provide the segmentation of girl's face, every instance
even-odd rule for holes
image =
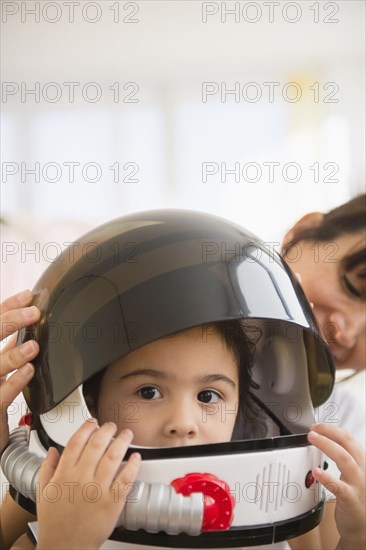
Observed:
[[[338,368],[353,368],[358,370],[365,367],[366,350],[365,345],[366,337],[365,296],[366,290],[365,265],[362,264],[346,273],[343,268],[343,259],[347,256],[356,252],[365,246],[365,238],[363,232],[354,234],[343,236],[332,242],[321,242],[301,241],[288,252],[286,259],[293,271],[300,274],[302,286],[309,300],[313,305],[313,310],[321,330],[333,353]]]
[[[98,404],[98,422],[114,421],[119,429],[130,428],[134,434],[134,444],[142,446],[159,447],[169,447],[195,445],[230,441],[237,414],[239,392],[238,367],[237,361],[232,351],[227,348],[223,339],[217,331],[204,334],[201,326],[146,345],[112,364],[107,370],[102,380]]]

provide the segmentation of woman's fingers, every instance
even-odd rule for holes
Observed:
[[[18,346],[2,352],[1,356],[0,375],[2,377],[17,369],[18,369],[35,358],[39,352],[39,346],[37,342],[30,340]]]
[[[33,298],[33,295],[31,291],[27,289],[16,294],[8,298],[1,303],[0,304],[0,316],[7,312],[18,308],[25,307],[30,304]]]
[[[10,336],[7,341],[1,348],[1,353],[2,355],[6,352],[15,347],[16,347],[17,338],[17,334],[14,334]]]
[[[2,412],[6,412],[7,408],[11,403],[30,381],[34,373],[34,367],[30,362],[39,353],[39,345],[34,341],[28,341],[20,346],[2,351],[0,365],[0,376],[4,377],[13,371],[17,371],[5,380],[1,380],[0,387],[0,399],[2,406]]]
[[[23,327],[28,326],[35,323],[39,320],[40,314],[40,310],[35,306],[24,307],[26,308],[14,309],[1,314],[0,339],[1,340],[12,334]]]
[[[312,469],[312,474],[315,480],[320,483],[335,496],[344,498],[349,491],[349,486],[344,482],[338,479],[322,469],[317,467]]]
[[[8,336],[14,333],[21,328],[37,322],[40,316],[40,310],[36,307],[30,305],[33,299],[33,293],[29,290],[25,290],[7,299],[0,304],[0,314],[1,318],[0,329],[0,339],[1,341]]]
[[[311,431],[308,435],[309,442],[325,453],[328,457],[334,461],[345,479],[352,479],[358,467],[354,458],[339,444],[315,432]]]
[[[40,470],[39,479],[39,487],[41,492],[45,486],[50,482],[54,475],[57,467],[60,460],[60,456],[56,448],[50,447],[48,450],[47,456],[42,465]]]
[[[355,463],[363,467],[365,458],[365,452],[361,444],[348,432],[341,428],[327,424],[315,424],[310,427],[311,431],[309,434],[313,444],[320,448],[330,458],[336,462],[340,471],[344,474],[343,469]]]
[[[24,388],[28,384],[34,373],[34,368],[30,363],[36,356],[39,352],[39,347],[38,343],[32,340],[24,343],[17,347],[16,344],[16,335],[14,335],[4,347],[1,352],[0,371],[0,394],[2,406],[1,409],[6,419],[6,411],[8,406]],[[21,328],[37,322],[40,316],[40,310],[34,306],[29,306],[34,296],[30,290],[26,290],[9,298],[0,304],[1,321],[0,324],[0,339],[2,340],[16,332]],[[4,378],[13,371],[17,371],[10,377],[6,379]]]
[[[353,504],[358,498],[358,492],[363,490],[364,481],[365,459],[365,453],[362,447],[347,431],[335,426],[327,424],[312,425],[308,437],[309,442],[318,448],[336,463],[341,475],[339,479],[335,477],[330,473],[319,468],[314,468],[312,471],[314,478],[324,486],[339,499],[346,503]]]
[[[26,364],[17,369],[18,370],[3,383],[0,386],[0,399],[2,412],[7,410],[9,406],[20,393],[29,382],[33,376],[34,372],[34,368],[32,364],[26,362]]]

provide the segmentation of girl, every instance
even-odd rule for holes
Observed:
[[[156,442],[161,448],[228,441],[241,426],[242,413],[232,414],[242,395],[249,398],[250,376],[249,343],[241,329],[242,325],[238,320],[235,339],[228,340],[215,319],[240,319],[247,317],[275,320],[273,331],[258,344],[263,362],[261,385],[262,398],[276,395],[284,404],[288,394],[301,401],[305,415],[307,388],[309,383],[313,404],[321,402],[330,392],[327,353],[320,340],[313,339],[311,315],[305,303],[299,310],[294,288],[276,260],[273,265],[263,250],[238,228],[221,224],[221,220],[190,214],[183,216],[148,213],[144,219],[128,218],[120,235],[126,240],[102,241],[101,259],[94,270],[78,261],[63,274],[64,257],[39,285],[37,291],[44,313],[40,325],[41,354],[30,400],[32,410],[41,414],[48,411],[82,381],[81,374],[87,368],[86,396],[100,421],[114,419],[98,429],[90,423],[80,428],[67,444],[60,461],[57,452],[51,449],[41,472],[41,488],[38,507],[40,547],[98,547],[108,536],[124,505],[123,498],[114,503],[112,487],[116,482],[124,496],[128,483],[137,476],[138,458],[131,456],[123,472],[117,473],[131,436],[125,417],[117,414],[128,405],[133,407],[137,443],[146,446]],[[362,523],[356,513],[362,493],[356,487],[362,479],[362,452],[342,434],[325,428],[324,436],[308,435],[321,448],[326,448],[344,471],[344,463],[353,460],[355,465],[344,472],[344,484],[339,484],[352,515],[341,516],[340,531],[344,545],[362,542]],[[96,482],[103,491],[92,510],[77,487],[72,499],[63,494],[54,504],[43,498],[46,489],[56,483],[60,485],[74,484],[80,479],[88,483]],[[135,242],[143,253],[134,266],[124,267],[122,280],[111,259],[111,245]],[[114,294],[115,288],[122,308],[123,327],[134,321],[140,332],[140,340],[118,341],[116,347],[106,327],[115,326],[121,313]],[[61,336],[53,341],[42,340],[50,319],[75,323],[79,328],[71,344]],[[102,321],[101,330],[104,345],[86,345],[83,330],[87,320]],[[280,330],[287,326],[289,319],[296,319],[301,338],[282,344]],[[212,330],[210,345],[202,341],[201,322],[210,323]],[[334,480],[326,472],[315,469],[312,475],[322,483]],[[300,434],[305,424],[296,426],[283,416],[281,426],[287,423]],[[117,423],[122,432],[112,443]],[[229,418],[217,415],[222,410],[232,412]],[[94,234],[91,242],[101,242]],[[102,372],[103,363],[110,366]],[[308,371],[302,380],[304,368]]]
[[[39,538],[37,548],[99,548],[109,536],[121,512],[129,490],[138,473],[140,462],[139,454],[132,454],[126,467],[118,474],[120,463],[133,437],[130,427],[134,427],[136,434],[134,444],[167,447],[224,441],[231,438],[235,423],[229,415],[223,423],[221,414],[203,415],[204,409],[215,403],[225,403],[231,411],[238,400],[239,383],[237,361],[234,350],[227,345],[222,327],[216,328],[209,346],[202,339],[202,328],[196,328],[150,344],[113,363],[103,374],[97,401],[94,389],[95,380],[87,384],[88,399],[94,402],[101,419],[112,418],[116,422],[106,422],[99,428],[95,421],[86,422],[71,439],[60,459],[57,450],[51,447],[42,469],[40,480],[40,499],[38,504]],[[360,446],[344,431],[329,425],[315,425],[309,433],[309,441],[335,460],[343,473],[341,482],[318,468],[312,472],[317,480],[332,487],[338,498],[338,524],[342,537],[337,548],[364,548],[363,522],[364,503],[363,498],[364,454]],[[97,483],[103,490],[100,499],[91,505],[76,488],[70,503],[70,493],[66,490],[55,503],[43,498],[47,493],[45,489],[55,483],[62,487],[73,485],[82,487],[83,483]],[[116,415],[116,411],[125,411],[125,403],[135,405],[138,412],[133,423],[123,422],[122,415]],[[121,499],[115,503],[115,484],[112,492],[111,485],[118,483]],[[24,537],[15,548],[32,547]],[[22,308],[9,317],[14,319],[28,310]],[[201,368],[197,376],[197,363]],[[203,422],[204,417],[211,422]]]

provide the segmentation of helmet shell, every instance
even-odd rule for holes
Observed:
[[[41,317],[37,325],[21,330],[19,343],[34,337],[40,345],[40,353],[34,361],[35,375],[24,394],[33,413],[43,414],[56,406],[78,386],[112,362],[145,344],[188,328],[218,321],[241,319],[251,327],[253,322],[264,336],[258,346],[259,379],[266,377],[264,362],[271,364],[271,339],[284,340],[275,353],[274,369],[263,395],[266,399],[281,377],[279,393],[303,392],[304,375],[307,382],[313,407],[323,403],[331,393],[334,379],[334,365],[329,349],[320,335],[310,307],[299,284],[279,255],[270,251],[261,240],[238,225],[212,215],[192,211],[160,210],[132,214],[111,221],[89,232],[67,248],[46,270],[34,288],[34,304],[41,309]],[[294,330],[300,340],[302,358],[297,367],[291,366],[292,378],[297,377],[296,370],[305,370],[299,384],[293,379],[291,388],[282,389],[288,367],[277,364],[294,361],[294,354],[286,359],[286,352],[294,342]]]

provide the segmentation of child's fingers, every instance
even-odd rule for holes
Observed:
[[[365,460],[365,451],[360,443],[347,431],[339,427],[327,424],[316,424],[311,426],[311,430],[333,441],[339,445],[349,453],[354,459],[358,465],[363,465]]]
[[[116,478],[111,487],[111,490],[114,494],[114,500],[125,503],[139,472],[141,463],[141,455],[138,453],[133,453],[130,457],[127,463],[123,468]]]
[[[69,468],[73,468],[78,462],[91,435],[98,429],[98,425],[96,420],[92,418],[87,420],[72,436],[68,442],[62,454],[60,461],[60,467],[65,469],[66,472]]]
[[[93,432],[85,446],[83,453],[82,453],[78,462],[78,466],[81,470],[89,475],[94,477],[96,471],[99,463],[103,458],[107,450],[111,443],[112,439],[116,432],[117,428],[113,422],[107,422]]]
[[[106,482],[110,487],[119,469],[133,437],[131,430],[122,430],[109,446],[98,466],[96,474],[98,478]]]
[[[60,456],[56,448],[50,447],[48,450],[47,456],[41,467],[39,477],[39,488],[41,492],[46,485],[50,482],[53,477],[60,459]]]

